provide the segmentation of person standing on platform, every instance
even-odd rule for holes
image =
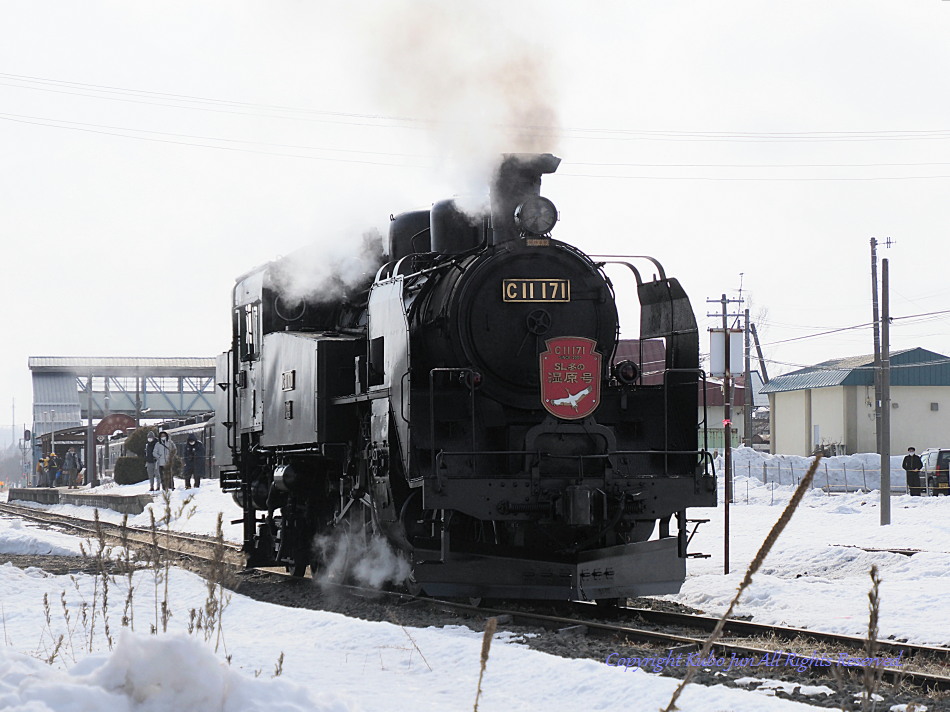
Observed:
[[[186,489],[191,488],[191,481],[193,476],[194,482],[194,487],[200,487],[200,480],[204,473],[205,448],[202,442],[198,440],[194,434],[190,434],[187,439],[183,455],[184,464],[183,471],[183,475]]]
[[[47,465],[48,487],[57,487],[57,476],[58,476],[61,464],[60,458],[56,455],[55,451],[51,451],[51,452],[47,459]]]
[[[39,458],[37,461],[34,486],[37,487],[44,487],[48,485],[46,465],[47,467],[47,458]]]
[[[157,437],[153,431],[148,431],[145,449],[145,456],[146,470],[149,477],[150,486],[149,491],[156,491],[160,489],[161,483],[157,461],[154,454],[154,449],[157,442]]]
[[[69,447],[62,467],[66,484],[69,489],[77,488],[77,479],[78,473],[82,468],[82,464],[79,456],[74,447]]]
[[[908,493],[913,496],[920,496],[923,490],[923,487],[920,480],[920,471],[923,467],[922,459],[916,453],[914,447],[910,447],[902,462],[902,467],[905,471],[906,475]]]
[[[175,489],[174,482],[170,466],[172,458],[176,453],[176,445],[171,441],[167,432],[160,432],[158,440],[153,450],[153,454],[157,463],[163,490],[171,490]]]

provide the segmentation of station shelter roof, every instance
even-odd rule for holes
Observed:
[[[213,401],[215,362],[214,357],[87,357],[33,356],[28,361],[33,383],[33,427],[37,434],[80,426],[90,418],[101,418],[110,413],[125,413],[137,417],[147,413],[149,418],[176,418],[204,413],[214,409]]]

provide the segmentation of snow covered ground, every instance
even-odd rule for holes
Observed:
[[[829,494],[815,487],[807,495],[740,602],[736,615],[751,615],[756,622],[784,624],[855,635],[867,634],[867,596],[870,585],[869,570],[876,563],[882,578],[880,636],[924,644],[950,645],[950,616],[944,612],[950,597],[950,497],[912,497],[906,494],[891,497],[891,525],[880,526],[880,491]],[[778,462],[793,463],[799,479],[806,473],[806,458],[773,457],[742,448],[736,451],[734,502],[730,507],[730,574],[724,576],[724,507],[690,509],[689,518],[709,518],[710,522],[700,526],[689,551],[712,554],[710,559],[690,559],[687,579],[679,595],[665,597],[715,614],[725,611],[760,544],[795,490],[786,477],[784,485],[761,482],[762,463],[773,472]],[[829,468],[846,463],[850,472],[859,471],[861,461],[877,469],[877,455],[859,455],[829,459]],[[862,549],[920,549],[912,556],[886,552],[869,552]],[[895,486],[904,482],[897,458],[892,479]],[[825,486],[823,462],[819,464],[815,485]],[[742,474],[746,464],[751,463],[752,478]]]
[[[332,613],[287,609],[233,595],[225,612],[222,644],[187,631],[190,609],[203,607],[208,592],[204,582],[186,571],[171,571],[172,614],[167,635],[151,636],[148,629],[155,624],[155,582],[148,571],[134,577],[134,632],[121,629],[121,609],[127,589],[121,577],[110,587],[110,628],[115,647],[110,651],[99,613],[93,635],[88,610],[84,621],[80,610],[95,599],[95,578],[85,575],[61,576],[4,565],[0,567],[0,613],[4,646],[0,648],[0,708],[27,712],[97,710],[142,711],[178,709],[303,711],[471,709],[478,680],[481,632],[458,627],[407,630],[392,624],[356,620]],[[892,497],[892,526],[879,527],[879,494],[827,494],[817,489],[809,493],[743,599],[738,612],[757,619],[859,634],[865,630],[870,566],[876,562],[883,577],[881,635],[934,644],[950,643],[949,617],[940,613],[950,594],[949,498]],[[677,681],[596,661],[562,659],[528,649],[499,632],[491,649],[479,710],[613,710],[621,706],[647,710],[665,706]],[[691,518],[707,518],[690,548],[714,555],[709,559],[690,559],[688,578],[680,594],[665,597],[715,613],[725,608],[758,546],[788,500],[792,487],[745,476],[737,469],[734,503],[731,507],[731,574],[723,576],[722,508],[690,511]],[[175,490],[171,505],[173,528],[213,534],[217,512],[224,512],[225,523],[240,516],[236,505],[213,485],[194,491]],[[770,696],[770,692],[690,686],[679,701],[681,711],[812,709]],[[0,518],[0,552],[78,554],[78,539]],[[914,556],[865,552],[855,547],[924,549]],[[52,664],[47,664],[60,634],[64,642]],[[228,525],[226,536],[237,541],[239,528]],[[148,525],[147,512],[129,521]],[[133,494],[146,487],[136,484],[122,489]],[[43,603],[44,593],[51,607],[47,618]],[[100,513],[113,522],[121,515]],[[283,654],[281,676],[274,674]]]

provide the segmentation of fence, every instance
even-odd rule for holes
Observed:
[[[880,489],[881,473],[880,468],[869,468],[863,464],[849,468],[846,464],[836,467],[824,462],[815,475],[813,485],[829,492],[846,492],[862,490]],[[805,474],[811,463],[802,463],[797,466],[794,462],[773,461],[772,463],[762,463],[760,480],[765,484],[774,483],[778,484],[797,485]],[[745,465],[733,465],[733,474],[746,474],[750,479],[757,475],[758,466],[750,462]],[[892,480],[891,489],[892,493],[907,493],[906,484],[895,484]]]

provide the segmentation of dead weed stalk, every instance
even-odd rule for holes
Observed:
[[[780,517],[772,528],[750,564],[740,585],[726,612],[722,615],[714,629],[705,642],[699,655],[700,659],[706,658],[715,643],[721,635],[726,622],[732,614],[742,595],[751,583],[752,578],[761,566],[769,552],[788,523],[811,484],[822,456],[817,454],[806,474],[802,479]],[[664,712],[671,712],[676,709],[676,701],[695,675],[697,667],[689,667],[683,679],[675,690]]]

